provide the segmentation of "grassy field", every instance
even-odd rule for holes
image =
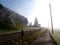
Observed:
[[[20,26],[18,26],[14,29],[1,29],[0,27],[0,34],[4,34],[16,32],[20,32],[22,30],[27,30],[28,26],[22,25]],[[18,29],[17,30],[17,28],[18,28]]]
[[[54,34],[52,34],[53,38],[54,38],[58,45],[60,45],[60,30],[56,29],[55,31],[54,29]],[[51,31],[50,30],[50,32],[51,32]]]

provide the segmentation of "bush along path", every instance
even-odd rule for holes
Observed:
[[[48,29],[44,29],[44,31],[38,38],[33,41],[32,42],[30,45],[57,45],[56,41],[55,41],[49,32]]]

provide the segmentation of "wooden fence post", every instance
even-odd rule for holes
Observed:
[[[23,45],[23,41],[24,31],[22,29],[21,33],[22,45]]]

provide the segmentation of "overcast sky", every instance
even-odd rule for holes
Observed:
[[[52,9],[51,7],[52,11],[53,23],[54,28],[60,28],[60,0],[0,0],[0,3],[4,5],[6,7],[12,10],[17,12],[22,15],[28,18],[29,22],[35,23],[34,22],[34,18],[37,17],[39,22],[41,25],[41,26],[46,27],[51,27],[50,18],[50,12],[49,7],[49,3],[51,3],[51,5]]]

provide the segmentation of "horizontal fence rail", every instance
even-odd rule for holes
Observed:
[[[26,31],[22,30],[21,32],[17,32],[9,34],[0,35],[0,43],[3,42],[11,40],[17,38],[22,39],[24,37],[22,36],[27,36],[39,31],[41,30],[39,29],[34,29],[32,30],[33,29]]]

